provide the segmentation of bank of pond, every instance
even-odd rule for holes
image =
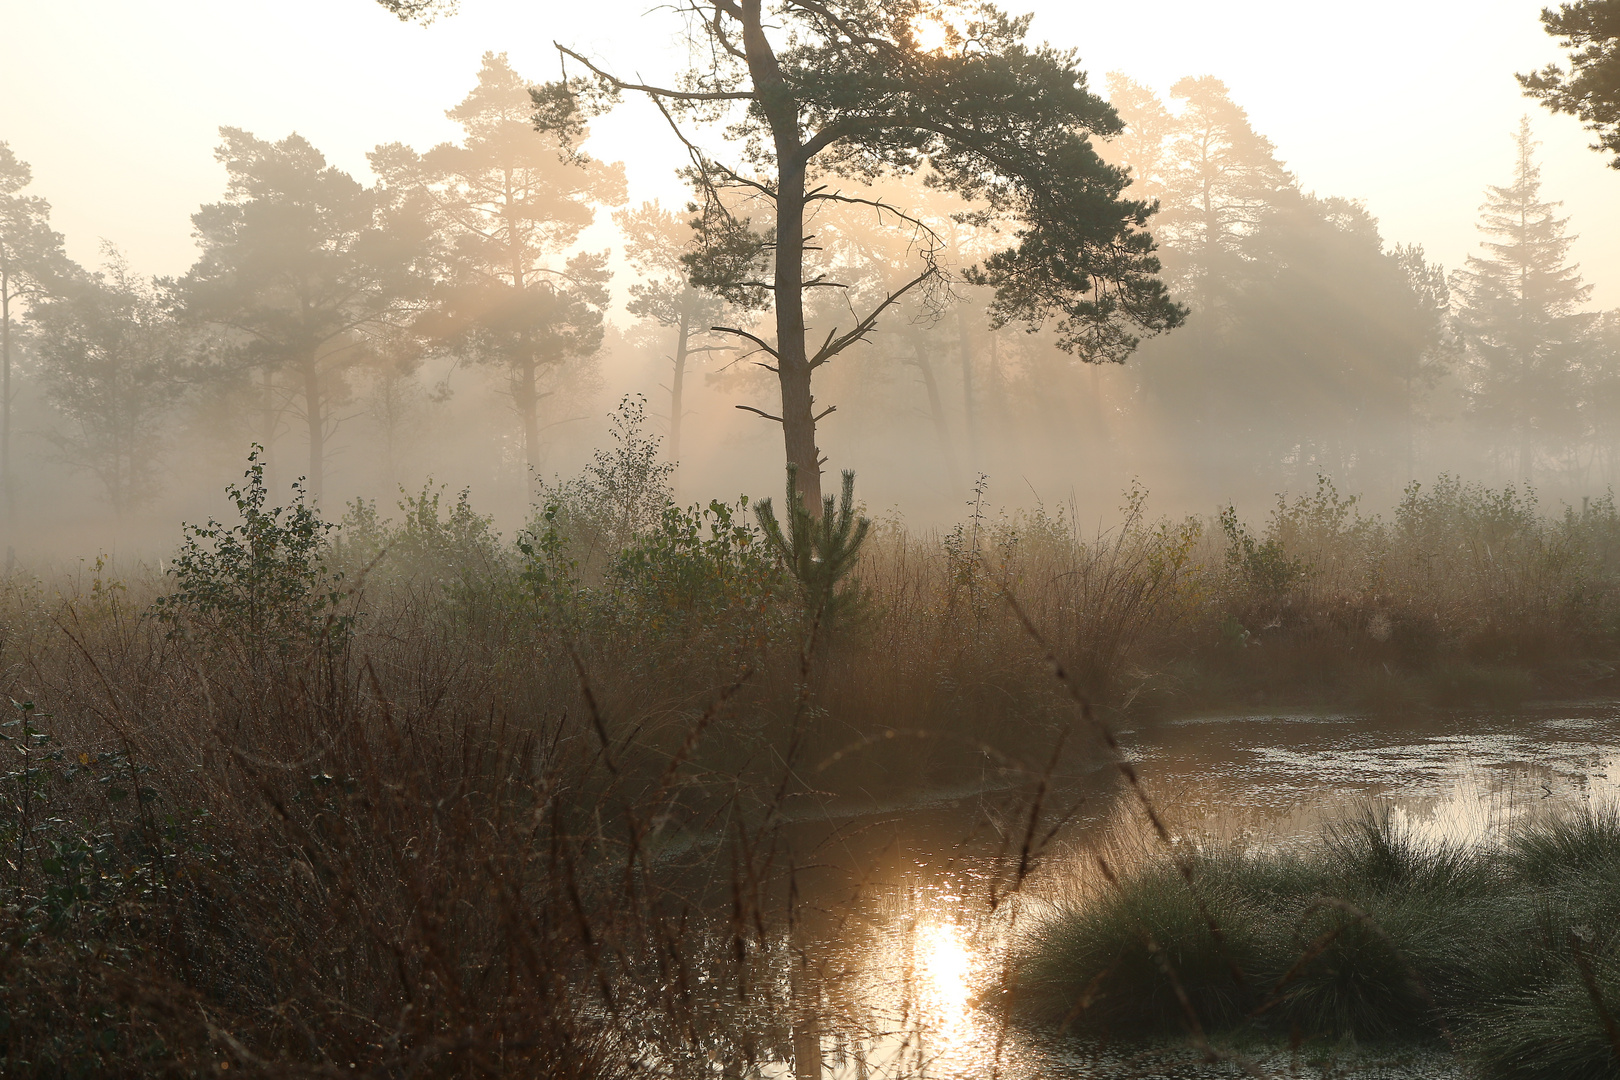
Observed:
[[[1620,1036],[1614,1010],[1620,1007],[1620,813],[1607,806],[1587,806],[1557,814],[1526,815],[1489,842],[1468,844],[1422,835],[1384,807],[1330,825],[1315,843],[1246,851],[1183,844],[1149,854],[1096,851],[1086,885],[1056,898],[1016,947],[1008,998],[1015,1016],[1080,1036],[1129,1042],[1187,1038],[1202,1050],[1314,1041],[1319,1051],[1342,1044],[1417,1044],[1454,1052],[1471,1070],[1488,1077],[1599,1078],[1620,1075]]]

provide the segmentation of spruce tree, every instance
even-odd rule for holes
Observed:
[[[1515,136],[1516,156],[1513,182],[1507,186],[1490,186],[1479,224],[1485,254],[1471,256],[1455,282],[1461,302],[1459,325],[1467,351],[1470,410],[1494,445],[1504,448],[1499,455],[1512,461],[1516,478],[1533,479],[1538,453],[1556,450],[1577,428],[1579,417],[1579,366],[1589,317],[1579,311],[1592,290],[1582,282],[1578,266],[1566,260],[1575,236],[1566,233],[1568,218],[1555,214],[1561,203],[1544,200],[1529,119],[1524,117]]]

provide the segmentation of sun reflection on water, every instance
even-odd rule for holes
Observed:
[[[1156,802],[1192,838],[1254,850],[1314,845],[1328,825],[1383,807],[1398,829],[1422,841],[1463,845],[1492,842],[1516,819],[1571,806],[1620,802],[1620,711],[1593,710],[1593,715],[1460,719],[1440,731],[1377,728],[1369,720],[1225,719],[1221,740],[1168,738],[1136,747],[1152,776]],[[839,1018],[825,1025],[826,1080],[964,1080],[998,1075],[1016,1080],[1100,1075],[1114,1060],[1095,1050],[1008,1025],[1002,1005],[1009,951],[1042,893],[1088,873],[1093,847],[1139,828],[1133,805],[1108,802],[1095,820],[1086,820],[1069,848],[1055,848],[1046,866],[1016,899],[992,905],[971,857],[941,868],[939,860],[903,857],[885,869],[882,884],[870,893],[870,921],[855,945],[857,962],[845,967]],[[791,1064],[762,1075],[787,1079]]]
[[[935,1037],[950,1043],[959,1042],[971,1033],[970,1007],[974,957],[959,928],[948,922],[927,922],[919,925],[916,930],[920,1001],[925,1020]]]

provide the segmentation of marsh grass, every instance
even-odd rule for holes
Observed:
[[[1277,1045],[1299,1040],[1428,1046],[1456,1051],[1482,1075],[1503,1078],[1606,1077],[1620,1076],[1620,1046],[1612,1029],[1613,1005],[1620,994],[1620,818],[1611,807],[1587,807],[1563,816],[1525,817],[1494,843],[1468,846],[1420,837],[1378,808],[1328,827],[1316,845],[1301,850],[1201,848],[1177,856],[1191,864],[1191,878],[1178,871],[1170,854],[1141,844],[1112,883],[1100,878],[1072,892],[1040,920],[1017,949],[1015,1008],[1030,1020],[1079,1034],[1160,1038],[1185,1034],[1192,1016],[1215,1038]]]
[[[878,524],[825,619],[753,523],[746,500],[681,509],[656,489],[663,473],[633,432],[578,481],[553,484],[520,537],[502,539],[466,496],[407,493],[397,520],[357,502],[335,530],[304,507],[272,508],[252,469],[238,493],[245,520],[190,530],[185,558],[159,572],[100,563],[68,577],[5,580],[0,665],[11,712],[0,724],[0,1063],[7,1075],[507,1076],[739,1075],[766,1062],[808,1062],[840,987],[847,961],[814,935],[850,924],[851,911],[817,911],[802,889],[821,852],[801,831],[819,815],[905,807],[951,790],[983,797],[995,845],[979,869],[993,904],[1023,890],[1069,811],[1055,785],[1118,751],[1074,734],[1105,730],[1111,707],[1331,692],[1383,677],[1397,697],[1459,665],[1546,685],[1573,669],[1601,674],[1611,650],[1612,507],[1549,522],[1513,498],[1459,485],[1414,495],[1392,524],[1362,519],[1330,490],[1282,505],[1264,530],[1152,519],[1134,492],[1116,529],[1083,538],[1065,514],[990,515],[981,498],[962,527],[934,536]],[[1566,997],[1568,1067],[1606,1059],[1578,1018],[1578,990],[1614,993],[1611,822],[1520,837],[1501,853],[1435,851],[1377,821],[1346,828],[1312,858],[1179,850],[1165,863],[1117,856],[1117,884],[1078,899],[1026,955],[1018,996],[1038,1018],[1122,1034],[1230,1028],[1432,1040],[1441,1021],[1469,1046],[1500,1045],[1499,1061],[1534,1061],[1536,1033]],[[1127,768],[1125,795],[1154,805]]]

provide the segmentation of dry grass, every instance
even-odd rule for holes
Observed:
[[[942,538],[878,529],[833,616],[808,616],[734,509],[645,521],[626,555],[575,566],[566,536],[539,519],[520,550],[499,540],[468,506],[408,499],[406,521],[388,526],[356,508],[272,633],[231,606],[197,598],[152,617],[173,579],[101,566],[68,581],[8,580],[3,595],[3,675],[14,712],[4,732],[4,907],[0,911],[0,1057],[10,1075],[189,1075],[226,1068],[258,1075],[695,1075],[792,1057],[815,1019],[823,981],[796,892],[803,859],[786,830],[828,808],[900,806],[938,791],[1010,790],[992,894],[1021,886],[1048,835],[1050,781],[1088,744],[1063,734],[1077,721],[1074,697],[1160,705],[1353,692],[1419,700],[1461,673],[1519,670],[1536,686],[1581,685],[1610,671],[1616,613],[1610,581],[1620,529],[1610,505],[1547,521],[1511,497],[1456,486],[1414,495],[1391,522],[1364,521],[1329,492],[1285,506],[1262,532],[1150,519],[1135,495],[1118,529],[1083,539],[1063,516],[976,517]],[[1055,682],[1008,594],[1066,665],[1067,682]]]

